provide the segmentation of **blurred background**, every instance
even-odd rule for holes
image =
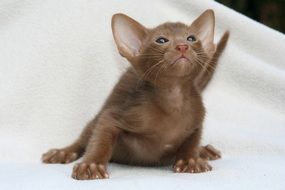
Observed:
[[[247,16],[272,28],[284,33],[285,33],[285,0],[215,0]]]

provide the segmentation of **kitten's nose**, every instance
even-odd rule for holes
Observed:
[[[181,53],[185,53],[188,49],[188,45],[186,44],[179,44],[176,46],[176,50],[180,51]]]

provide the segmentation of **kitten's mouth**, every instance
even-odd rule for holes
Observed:
[[[175,64],[179,62],[190,62],[190,59],[185,56],[186,55],[181,55],[181,56],[174,60],[173,64]]]

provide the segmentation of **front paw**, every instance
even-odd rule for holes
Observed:
[[[109,178],[109,176],[106,169],[106,165],[93,163],[89,163],[81,162],[83,163],[76,164],[73,169],[72,176],[72,178],[79,180],[87,180],[98,179],[102,179]]]
[[[212,170],[212,167],[209,165],[207,160],[199,158],[191,158],[187,160],[180,159],[176,161],[173,168],[176,173],[200,173],[210,171]]]

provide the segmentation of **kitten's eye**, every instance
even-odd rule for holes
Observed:
[[[157,43],[162,44],[168,42],[169,40],[163,37],[161,37],[156,40]]]
[[[197,41],[196,40],[195,36],[191,35],[187,37],[187,41],[193,42]]]

